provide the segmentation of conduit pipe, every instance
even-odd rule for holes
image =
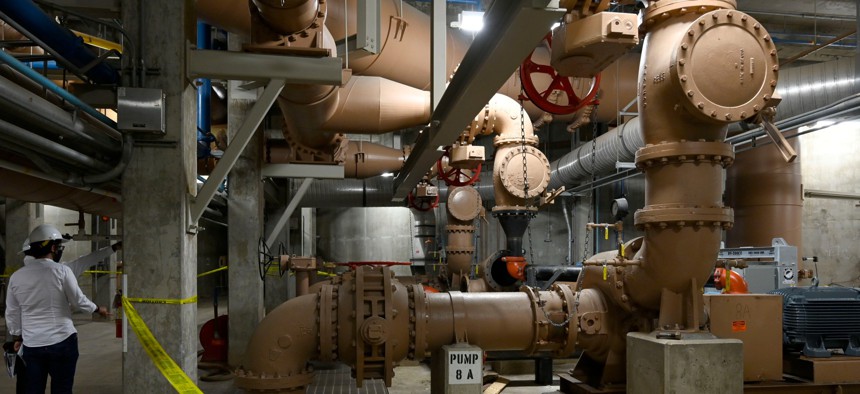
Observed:
[[[0,139],[6,140],[8,143],[24,147],[33,147],[37,149],[41,152],[52,156],[60,160],[64,160],[79,166],[86,168],[92,168],[103,171],[111,169],[111,166],[101,161],[72,149],[32,133],[4,120],[0,119]]]
[[[26,124],[28,129],[58,135],[66,145],[70,145],[79,150],[95,154],[115,154],[119,153],[121,148],[119,142],[99,128],[85,122],[79,117],[62,109],[4,77],[0,76],[0,102],[7,120],[14,120],[19,124]]]
[[[393,376],[393,366],[404,359],[423,360],[445,345],[465,341],[488,351],[503,350],[563,357],[573,353],[577,337],[577,319],[571,317],[574,312],[575,299],[572,289],[563,285],[554,286],[550,291],[538,292],[527,288],[520,292],[466,294],[458,292],[440,293],[426,293],[421,285],[402,285],[388,268],[359,267],[355,273],[348,273],[321,288],[319,293],[296,298],[283,304],[267,315],[257,328],[248,345],[247,357],[248,363],[237,370],[235,382],[239,388],[252,392],[276,391],[283,392],[304,392],[315,376],[307,361],[342,361],[352,366],[359,386],[365,379],[383,379],[390,387]]]

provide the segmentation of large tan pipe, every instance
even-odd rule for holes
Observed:
[[[232,33],[247,36],[250,34],[251,26],[251,20],[249,4],[247,1],[225,0],[197,0],[196,4],[197,14],[200,19],[212,25],[226,30]]]
[[[344,362],[353,366],[358,384],[369,378],[383,379],[390,386],[394,366],[403,359],[422,360],[448,344],[467,342],[488,350],[522,351],[526,354],[547,353],[560,357],[568,356],[573,352],[577,336],[577,319],[572,317],[576,300],[572,290],[566,286],[555,286],[549,291],[539,292],[528,289],[521,292],[470,294],[457,292],[443,293],[425,293],[421,285],[405,286],[395,279],[388,268],[361,267],[354,273],[348,273],[331,285],[324,285],[319,293],[293,299],[278,307],[263,320],[248,345],[248,363],[236,372],[236,386],[252,392],[274,391],[285,392],[302,392],[313,379],[313,373],[308,364],[312,360]]]
[[[798,247],[798,257],[802,256],[802,210],[803,206],[801,165],[799,156],[793,163],[786,163],[779,151],[773,145],[765,145],[738,153],[734,164],[729,170],[727,176],[727,201],[735,208],[735,227],[726,233],[726,247],[742,247],[747,246],[770,247],[774,238],[784,238],[788,244]],[[789,140],[796,152],[800,153],[800,144],[799,137]],[[744,145],[738,149],[744,149],[749,147]]]
[[[397,173],[402,167],[407,155],[403,150],[387,147],[376,143],[360,141],[349,141],[346,145],[344,151],[344,178],[365,179],[388,173]],[[293,160],[293,148],[284,141],[268,140],[265,155],[265,161],[272,164],[289,163]]]
[[[307,29],[312,28],[311,26],[318,17],[317,13],[320,11],[320,3],[325,3],[325,1],[310,0],[252,0],[258,11],[260,16],[266,23],[270,29],[277,33],[287,35]]]

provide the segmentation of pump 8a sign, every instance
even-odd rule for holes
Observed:
[[[482,381],[482,357],[480,351],[464,350],[450,350],[448,356],[448,384],[480,384]]]

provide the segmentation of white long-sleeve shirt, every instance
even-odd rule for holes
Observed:
[[[6,311],[6,322],[9,335],[23,335],[24,346],[33,347],[49,346],[60,342],[77,332],[71,318],[72,309],[93,313],[98,307],[83,294],[71,269],[67,266],[48,259],[34,259],[18,270],[10,278],[7,290]]]

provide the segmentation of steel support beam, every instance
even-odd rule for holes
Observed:
[[[395,188],[393,200],[401,202],[442,154],[441,147],[451,144],[511,75],[522,61],[541,39],[564,14],[565,10],[558,7],[558,0],[510,0],[494,2],[486,14],[483,31],[477,35],[432,115],[430,128],[421,134],[412,152],[394,183]]]
[[[304,196],[314,179],[315,178],[305,178],[297,191],[283,211],[271,232],[266,238],[266,244],[269,249],[271,249],[275,241],[280,234],[289,219]]]
[[[446,59],[447,39],[447,5],[446,0],[433,0],[431,16],[431,80],[431,103],[433,111],[437,107],[445,91],[447,79],[447,63]]]
[[[230,143],[224,154],[190,205],[191,225],[190,231],[194,232],[198,221],[209,203],[217,191],[218,187],[224,180],[255,132],[276,99],[284,87],[286,81],[282,79],[273,79],[267,85],[262,94],[247,115],[235,137]]]
[[[295,164],[293,163],[286,163],[284,164],[267,164],[262,166],[261,176],[264,178],[299,178],[310,177],[318,179],[344,179],[344,167],[340,165]]]
[[[258,80],[281,79],[288,83],[331,85],[339,85],[343,83],[343,73],[340,58],[324,57],[320,58],[297,56],[284,56],[212,50],[190,50],[188,57],[188,73],[191,78],[203,78],[237,80]]]

